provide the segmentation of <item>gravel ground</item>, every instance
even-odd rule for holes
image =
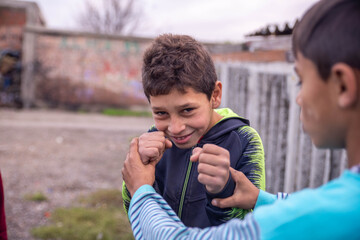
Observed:
[[[152,118],[114,117],[106,116],[99,114],[83,114],[58,111],[38,110],[19,111],[6,109],[0,109],[0,168],[2,175],[5,193],[5,203],[9,240],[33,240],[30,229],[47,223],[46,213],[51,212],[54,208],[70,206],[75,201],[77,197],[104,188],[116,188],[121,189],[122,178],[121,173],[121,167],[127,151],[129,142],[132,138],[147,130],[153,123]],[[39,192],[43,192],[49,199],[47,202],[37,203],[24,200],[24,194]]]

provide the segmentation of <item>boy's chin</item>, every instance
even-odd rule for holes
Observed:
[[[339,141],[329,141],[329,139],[322,141],[321,140],[312,138],[312,142],[316,148],[321,149],[342,149],[346,147],[345,144]]]

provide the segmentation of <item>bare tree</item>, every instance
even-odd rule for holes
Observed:
[[[97,33],[114,34],[131,34],[138,26],[141,15],[139,9],[135,7],[135,0],[102,0],[102,7],[98,7],[94,5],[94,3],[89,0],[86,0],[85,5],[85,11],[79,17],[79,25],[86,30],[92,31]]]

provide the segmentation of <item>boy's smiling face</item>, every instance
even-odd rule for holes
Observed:
[[[163,131],[168,138],[179,148],[183,149],[190,148],[196,145],[204,134],[221,119],[221,116],[213,110],[220,105],[221,97],[221,83],[218,81],[210,101],[207,97],[206,94],[197,92],[190,88],[186,88],[185,94],[175,89],[174,89],[167,95],[150,96],[150,103],[152,110],[156,128],[160,131]]]

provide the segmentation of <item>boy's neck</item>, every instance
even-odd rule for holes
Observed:
[[[218,113],[214,110],[213,111],[213,117],[212,121],[211,128],[217,124],[223,117],[223,116]]]
[[[358,123],[359,127],[356,129],[351,130],[353,131],[349,131],[349,135],[347,139],[346,146],[347,153],[348,159],[348,164],[350,169],[353,166],[360,164],[360,126]],[[360,123],[360,118],[359,121]]]

